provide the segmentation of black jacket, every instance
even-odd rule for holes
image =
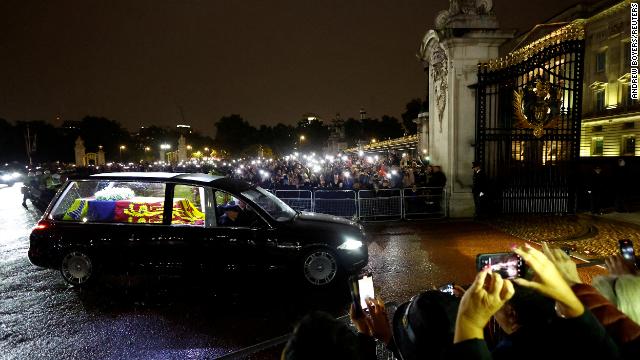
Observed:
[[[473,186],[472,191],[474,195],[479,195],[480,193],[481,192],[485,194],[487,193],[487,179],[485,173],[483,169],[478,170],[480,171],[474,171],[473,178]]]
[[[558,359],[566,360],[571,359],[621,359],[619,349],[590,311],[585,309],[584,315],[571,319],[558,319],[546,329],[535,329],[525,330],[524,328],[509,336],[495,348],[492,354],[489,350],[485,341],[478,339],[471,339],[455,344],[447,355],[447,359],[480,359],[484,360],[541,359],[545,360]]]

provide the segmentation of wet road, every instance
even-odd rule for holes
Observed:
[[[19,186],[0,188],[0,359],[167,359],[214,358],[256,343],[288,333],[297,318],[312,309],[326,310],[338,316],[345,314],[348,301],[346,287],[329,292],[310,292],[299,287],[288,274],[246,276],[239,278],[185,278],[105,277],[93,289],[81,291],[67,287],[58,272],[33,266],[27,258],[28,234],[40,215],[36,209],[22,209]],[[431,221],[427,222],[392,222],[367,224],[367,233],[371,240],[369,270],[373,273],[376,290],[386,301],[402,302],[421,290],[452,281],[462,284],[470,283],[475,275],[474,262],[476,253],[507,251],[511,244],[522,242],[487,225],[466,221]],[[276,349],[256,358],[277,357]]]

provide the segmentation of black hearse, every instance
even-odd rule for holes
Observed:
[[[348,220],[324,214],[298,212],[267,191],[244,182],[224,177],[203,174],[177,173],[102,173],[80,180],[70,180],[62,187],[32,232],[30,238],[29,259],[34,265],[60,270],[65,281],[74,286],[82,286],[94,279],[98,271],[149,268],[155,272],[220,271],[231,269],[259,270],[285,267],[299,275],[303,281],[313,286],[322,287],[332,284],[340,276],[358,271],[367,264],[368,254],[362,226]]]

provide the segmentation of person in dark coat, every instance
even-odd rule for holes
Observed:
[[[224,213],[218,220],[218,226],[232,227],[247,226],[244,223],[243,218],[240,216],[243,211],[239,205],[232,203],[221,207]]]
[[[472,191],[474,200],[475,210],[475,218],[482,218],[487,216],[487,199],[488,201],[487,192],[487,182],[486,175],[479,162],[475,161],[472,164],[473,176],[473,180]]]
[[[605,180],[600,166],[595,166],[589,178],[587,185],[587,192],[590,198],[591,212],[595,215],[602,215],[602,204],[603,194],[605,190]]]
[[[376,360],[376,347],[374,339],[366,334],[356,333],[343,322],[335,319],[327,313],[316,311],[305,316],[296,326],[281,355],[281,360],[318,360],[333,359]]]

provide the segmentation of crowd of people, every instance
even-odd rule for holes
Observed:
[[[376,359],[376,340],[383,343],[399,359],[640,359],[640,274],[636,265],[619,256],[613,256],[607,260],[608,275],[594,278],[592,285],[585,284],[579,275],[574,261],[563,251],[543,244],[542,251],[528,245],[513,248],[532,270],[531,276],[505,280],[497,273],[486,269],[479,272],[473,283],[465,288],[456,285],[452,294],[433,289],[419,294],[400,306],[390,318],[381,299],[368,299],[366,312],[356,311],[355,304],[351,306],[350,317],[356,331],[325,313],[315,312],[304,317],[296,327],[280,357],[286,360],[308,359]],[[498,324],[493,332],[490,324]]]
[[[124,164],[110,163],[100,166],[91,166],[81,169],[71,165],[56,164],[49,167],[52,174],[83,171],[83,175],[100,172],[127,171],[199,172],[227,176],[243,180],[267,189],[329,189],[362,190],[410,188],[414,186],[441,188],[445,186],[447,179],[440,166],[425,164],[419,158],[413,159],[407,154],[401,154],[393,151],[386,154],[373,155],[365,154],[342,154],[335,156],[318,156],[314,153],[306,154],[295,153],[278,159],[261,157],[232,159],[193,159],[182,163],[170,164],[163,162],[145,162]],[[38,170],[40,177],[44,170]]]
[[[413,160],[407,156],[392,152],[386,155],[349,155],[317,157],[313,154],[299,156],[296,154],[279,159],[258,159],[225,163],[217,172],[253,183],[267,189],[311,189],[360,190],[391,189],[418,187],[430,187],[441,188],[445,186],[446,178],[440,167],[424,164],[419,160]]]

